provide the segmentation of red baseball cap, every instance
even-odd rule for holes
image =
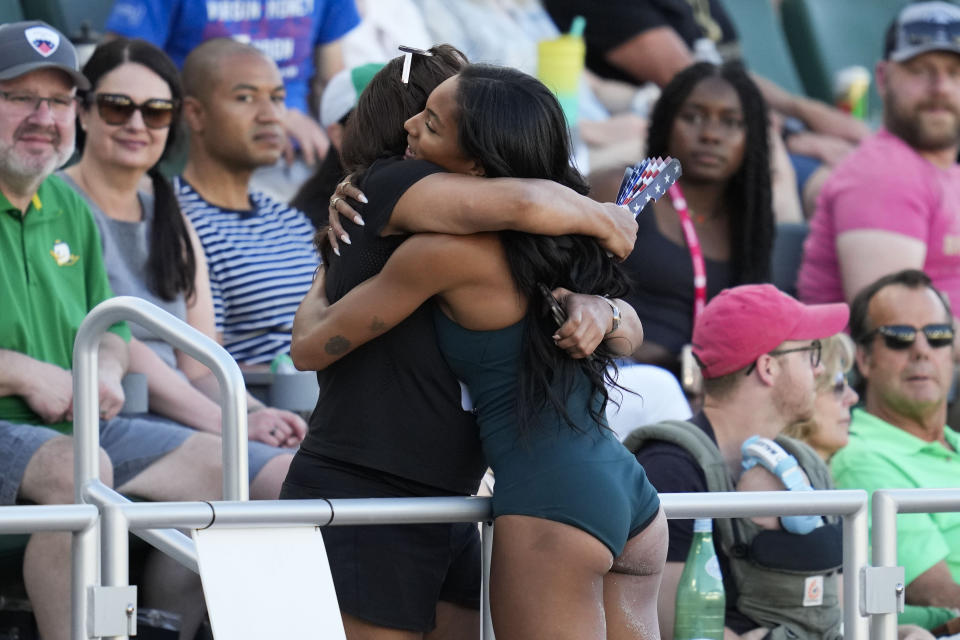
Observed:
[[[809,340],[822,339],[838,333],[847,326],[850,312],[846,303],[806,305],[769,284],[739,286],[723,290],[708,303],[694,327],[692,342],[693,352],[700,364],[704,378],[716,378],[736,371],[749,365],[761,355],[770,352],[786,340]]]

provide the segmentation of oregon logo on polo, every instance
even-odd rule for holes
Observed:
[[[57,50],[60,44],[60,36],[56,31],[44,26],[35,26],[29,28],[24,31],[25,36],[32,48],[45,57],[49,56]]]
[[[57,240],[50,251],[50,254],[56,262],[58,266],[70,266],[74,264],[78,261],[79,257],[71,252],[69,246],[65,241]]]

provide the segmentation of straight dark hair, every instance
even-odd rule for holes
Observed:
[[[606,382],[614,383],[610,372],[616,370],[612,353],[602,344],[590,359],[573,359],[557,348],[552,339],[556,326],[545,300],[538,290],[540,282],[550,288],[563,287],[576,292],[620,297],[628,293],[623,271],[591,237],[572,235],[553,237],[506,231],[500,232],[513,280],[528,302],[517,408],[521,434],[538,425],[540,410],[551,406],[572,429],[583,430],[570,418],[565,405],[581,373],[587,377],[594,393],[603,397],[601,403],[591,403],[589,409],[598,426],[604,424],[603,413],[608,398]],[[457,93],[459,145],[466,156],[477,159],[487,176],[550,179],[585,195],[589,189],[587,182],[571,164],[571,146],[564,114],[555,96],[538,80],[513,68],[470,64],[459,73]]]
[[[407,135],[403,124],[425,108],[427,97],[441,83],[458,72],[467,62],[466,56],[452,45],[442,44],[430,48],[431,56],[413,54],[408,82],[404,84],[401,79],[404,55],[394,58],[375,74],[361,94],[346,123],[341,151],[342,177],[350,174],[354,184],[360,184],[367,169],[379,158],[402,155],[407,145]],[[329,214],[325,201],[311,218],[317,228],[314,243],[324,263],[331,264],[333,257],[326,230],[329,222]]]
[[[163,51],[146,41],[138,39],[118,38],[98,46],[82,70],[92,88],[83,94],[83,109],[93,108],[98,83],[104,76],[125,63],[135,63],[145,66],[163,79],[169,87],[175,106],[175,111],[161,159],[147,172],[151,179],[154,195],[154,206],[149,243],[149,253],[146,266],[148,288],[163,300],[173,300],[181,293],[189,300],[194,294],[196,260],[186,225],[171,183],[160,171],[159,166],[174,147],[179,131],[183,91],[177,67]],[[85,141],[82,128],[77,126],[77,147],[82,153]]]
[[[745,151],[741,167],[730,179],[724,192],[729,219],[732,286],[750,283],[767,282],[770,276],[770,264],[775,225],[772,207],[767,106],[757,86],[740,63],[726,63],[720,66],[701,61],[676,74],[664,88],[654,108],[648,130],[647,154],[651,156],[670,156],[669,142],[675,121],[683,103],[698,84],[706,78],[721,78],[731,85],[739,97],[746,127]]]
[[[404,84],[401,79],[404,56],[400,56],[387,63],[371,80],[360,96],[356,107],[346,124],[342,149],[342,162],[347,174],[364,172],[378,158],[403,154],[407,144],[407,135],[404,129],[405,121],[423,110],[428,96],[442,82],[457,73],[467,62],[466,56],[452,45],[442,44],[429,48],[430,56],[413,54],[408,82]]]

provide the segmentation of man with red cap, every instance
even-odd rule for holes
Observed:
[[[805,305],[770,285],[743,285],[723,291],[709,302],[694,328],[692,343],[704,380],[704,409],[688,423],[664,423],[636,430],[625,442],[636,454],[659,493],[718,491],[715,477],[708,479],[704,460],[716,460],[713,466],[732,491],[741,472],[742,444],[752,436],[774,439],[788,424],[813,417],[816,375],[821,372],[820,341],[845,329],[849,315],[847,304]],[[662,637],[673,637],[674,609],[677,586],[693,536],[691,519],[669,521],[670,543],[658,603]],[[746,638],[763,637],[771,625],[740,609],[732,572],[723,529],[718,520],[715,542],[727,592],[726,631]],[[680,443],[693,441],[691,448]]]

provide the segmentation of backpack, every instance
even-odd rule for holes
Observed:
[[[824,517],[825,525],[805,535],[765,530],[747,518],[715,518],[715,538],[729,561],[731,577],[739,592],[734,608],[758,624],[771,630],[766,637],[772,640],[801,639],[842,640],[842,614],[838,597],[841,559],[826,558],[816,552],[842,543],[842,531],[838,517]],[[735,488],[720,450],[704,431],[690,422],[670,420],[638,428],[625,439],[624,445],[635,454],[650,441],[663,441],[679,446],[688,452],[702,469],[710,492],[733,492]],[[775,441],[797,459],[815,489],[828,489],[833,487],[828,467],[811,447],[797,440],[779,435]],[[790,546],[806,546],[803,553],[783,553]]]

